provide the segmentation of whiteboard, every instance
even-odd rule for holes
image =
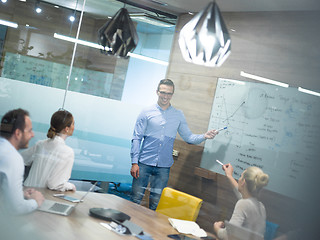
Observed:
[[[38,58],[32,57],[6,52],[5,60],[3,66],[2,77],[36,84],[65,90],[70,68],[69,65],[62,64]],[[68,90],[101,97],[109,98],[112,85],[113,74],[104,72],[96,71],[75,67],[73,67]]]
[[[212,140],[206,141],[200,167],[219,173],[224,174],[222,167],[214,160],[219,159],[224,164],[231,163],[234,168],[234,176],[237,180],[244,169],[250,166],[258,166],[269,175],[270,179],[267,189],[293,198],[302,200],[306,197],[301,194],[306,185],[317,187],[316,183],[319,182],[318,172],[320,168],[320,97],[315,96],[300,92],[295,88],[285,88],[267,84],[247,82],[227,79],[218,79],[217,86],[212,108],[208,129],[218,129],[227,126],[227,130],[223,130]]]

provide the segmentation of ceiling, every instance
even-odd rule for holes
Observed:
[[[86,1],[85,12],[92,15],[104,17],[107,16],[113,16],[118,10],[124,6],[124,2],[128,3],[125,6],[129,12],[152,12],[156,11],[161,15],[162,13],[171,16],[178,16],[185,13],[192,12],[198,12],[205,8],[208,3],[213,0],[118,0],[44,0],[47,2],[73,9],[81,10],[83,2]],[[264,11],[303,11],[320,10],[320,0],[216,0],[221,12],[241,12]],[[146,10],[141,10],[142,7]]]
[[[222,12],[236,12],[259,11],[290,11],[313,10],[317,9],[320,10],[320,0],[216,0],[216,2],[219,6]],[[131,2],[136,2],[147,6],[151,6],[155,8],[160,8],[164,11],[170,12],[177,15],[184,13],[191,12],[199,12],[210,2],[213,0],[135,0]],[[166,6],[160,5],[160,3],[168,4]]]

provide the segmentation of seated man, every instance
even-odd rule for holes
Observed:
[[[17,109],[8,112],[3,117],[1,121],[0,132],[0,199],[1,203],[0,212],[10,214],[22,214],[31,212],[41,205],[44,200],[43,194],[33,189],[26,189],[24,192],[22,186],[24,171],[24,164],[22,156],[19,154],[18,149],[27,148],[29,141],[34,135],[32,128],[32,124],[28,112],[22,109]]]

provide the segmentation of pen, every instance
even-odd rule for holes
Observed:
[[[227,129],[227,127],[222,127],[224,128],[221,128],[215,131],[219,131]]]
[[[220,164],[222,167],[224,165],[221,161],[217,160],[215,161]]]

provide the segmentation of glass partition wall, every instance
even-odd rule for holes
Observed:
[[[102,53],[97,47],[98,31],[122,6],[136,13],[141,10],[115,1],[97,1],[93,0],[81,1],[76,0],[64,1],[30,1],[9,0],[5,3],[1,3],[0,12],[0,51],[1,55],[0,76],[0,115],[3,116],[8,111],[15,108],[23,108],[29,111],[32,119],[35,136],[31,141],[30,146],[39,140],[44,139],[49,128],[51,115],[61,107],[73,113],[75,120],[75,130],[73,136],[67,139],[67,144],[75,150],[75,161],[72,173],[72,179],[77,179],[122,182],[131,182],[130,172],[130,142],[136,118],[143,107],[154,103],[157,99],[155,91],[159,80],[165,77],[174,31],[174,23],[158,26],[157,22],[145,23],[134,19],[139,37],[139,42],[133,54],[127,58],[121,58]],[[35,7],[39,7],[43,10],[37,14]],[[70,21],[69,16],[74,16],[74,21]]]

